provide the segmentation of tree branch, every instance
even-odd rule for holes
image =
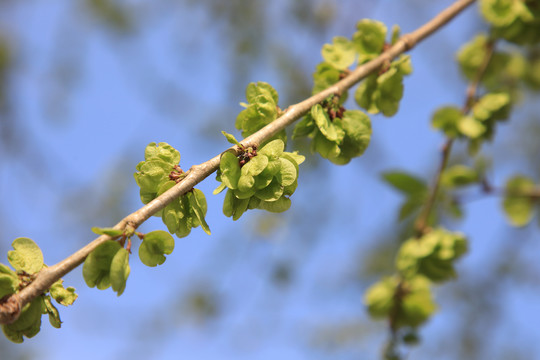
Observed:
[[[290,106],[283,115],[270,124],[243,140],[241,144],[247,147],[260,144],[288,126],[308,112],[310,108],[331,95],[345,91],[373,72],[378,70],[380,66],[412,48],[418,43],[442,27],[476,0],[458,0],[415,31],[404,35],[390,48],[375,59],[358,67],[342,80],[321,92],[297,104]],[[92,251],[111,237],[102,235],[64,260],[39,272],[35,280],[28,286],[0,302],[0,324],[6,324],[15,321],[18,317],[22,308],[33,299],[43,293],[56,281],[81,264]],[[121,220],[114,228],[123,230],[128,226],[136,228],[153,215],[175,199],[187,192],[218,169],[221,153],[201,164],[193,166],[187,173],[186,177],[175,186],[143,207]],[[237,146],[229,148],[238,151]]]

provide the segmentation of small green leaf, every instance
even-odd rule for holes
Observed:
[[[276,178],[277,182],[283,186],[288,186],[294,183],[298,176],[296,166],[291,161],[283,157],[279,159],[281,163],[280,171],[276,174]]]
[[[122,247],[118,242],[111,240],[107,240],[91,252],[86,259],[83,266],[83,276],[86,283],[89,287],[96,287],[101,290],[108,288],[111,284],[110,279],[111,263],[115,255]]]
[[[170,255],[174,249],[174,238],[167,232],[158,230],[145,234],[144,239],[139,248],[139,256],[143,264],[152,267],[163,264],[166,259],[164,255]]]
[[[233,190],[233,192],[234,196],[238,199],[248,199],[254,195],[256,191],[257,190],[253,187],[245,191],[242,191],[238,189]]]
[[[256,83],[250,83],[246,88],[246,98],[250,104],[251,103],[257,102],[257,97],[261,95],[270,95],[275,104],[278,104],[278,100],[279,100],[277,91],[268,83],[264,82],[258,82]]]
[[[255,194],[256,197],[262,200],[269,201],[275,201],[279,199],[282,195],[284,190],[283,186],[277,181],[273,180],[268,186],[262,189],[258,190]]]
[[[220,193],[228,187],[223,183],[221,183],[215,190],[214,188],[213,195],[216,195]]]
[[[399,40],[400,36],[400,28],[398,25],[394,25],[392,26],[391,39],[391,44],[393,45]]]
[[[14,343],[18,344],[23,342],[23,335],[18,331],[13,330],[8,326],[10,325],[4,325],[3,323],[2,328],[3,332],[7,339]]]
[[[399,213],[398,218],[401,221],[407,218],[411,215],[417,212],[423,207],[425,199],[425,196],[414,196],[407,198],[407,200],[401,205]]]
[[[273,140],[265,145],[265,146],[258,151],[258,155],[265,155],[270,159],[268,160],[273,160],[279,158],[283,152],[285,146],[283,141],[281,140]]]
[[[482,123],[471,116],[463,116],[456,125],[461,134],[472,139],[476,139],[486,132],[486,127]]]
[[[404,326],[413,327],[417,327],[429,319],[429,318],[437,308],[436,304],[434,303],[430,288],[430,282],[425,278],[421,276],[416,276],[416,277],[407,281],[405,287],[408,292],[404,298],[402,304],[402,310],[397,320],[397,325],[400,327]]]
[[[403,172],[396,171],[392,172],[387,172],[383,173],[383,179],[392,186],[396,189],[408,196],[418,196],[427,192],[428,189],[426,183],[421,179],[410,174]]]
[[[322,49],[321,53],[324,60],[336,68],[342,70],[344,70],[351,66],[354,62],[356,57],[356,53],[354,48],[352,42],[346,38],[338,36],[333,38],[333,44],[325,44]]]
[[[313,75],[314,85],[312,91],[313,95],[321,91],[338,82],[340,78],[341,71],[330,64],[326,62],[321,62],[323,63],[318,64],[315,71]]]
[[[228,188],[233,189],[237,188],[241,170],[238,159],[233,153],[227,151],[223,153],[221,157],[220,164],[221,180]]]
[[[9,295],[15,293],[18,289],[19,282],[17,280],[10,276],[5,274],[0,274],[0,299],[7,295]]]
[[[292,139],[296,139],[307,136],[312,133],[315,129],[316,127],[314,122],[313,119],[309,113],[307,114],[309,115],[304,116],[304,118],[296,124],[294,129],[293,132]]]
[[[9,275],[15,278],[17,278],[17,274],[8,266],[4,264],[0,263],[0,274]]]
[[[123,230],[119,229],[112,228],[110,227],[106,228],[92,227],[91,230],[95,233],[99,235],[107,235],[113,238],[120,236],[123,234]]]
[[[291,196],[295,191],[298,185],[298,181],[296,180],[291,184],[289,185],[284,187],[283,191],[283,195],[286,196]]]
[[[472,80],[476,75],[479,69],[482,65],[487,54],[489,37],[485,34],[481,34],[476,36],[473,40],[463,45],[459,50],[457,56],[457,60],[461,67],[461,70],[467,79]],[[487,72],[486,75],[490,75]]]
[[[222,131],[222,133],[226,138],[229,143],[236,145],[240,147],[242,147],[242,146],[238,141],[233,135],[228,133],[224,131]]]
[[[445,186],[450,188],[467,186],[475,183],[479,181],[479,177],[477,171],[471,168],[461,164],[457,164],[452,166],[448,168],[442,173],[441,180],[441,184]]]
[[[201,190],[197,189],[194,188],[192,192],[198,204],[201,209],[203,214],[206,215],[208,207],[207,204],[206,198],[204,194]]]
[[[458,124],[463,116],[462,112],[459,108],[451,106],[440,107],[433,115],[432,118],[432,125],[434,128],[442,130],[447,136],[452,137],[456,137],[461,133],[458,129]]]
[[[234,221],[238,220],[241,216],[247,209],[249,202],[249,198],[245,198],[247,199],[235,199],[235,206],[233,214],[233,221]]]
[[[119,297],[124,291],[126,286],[126,282],[128,277],[130,273],[129,258],[129,253],[125,248],[120,248],[116,253],[112,259],[110,269],[110,282],[113,290],[116,291]]]
[[[320,131],[328,140],[335,142],[339,142],[343,138],[344,132],[340,129],[341,131],[338,130],[331,121],[327,113],[320,104],[317,104],[311,108],[311,115]]]
[[[274,176],[280,171],[281,166],[280,157],[286,155],[283,155],[287,153],[283,152],[281,156],[269,161],[268,164],[261,174],[257,177],[262,179],[265,178],[270,178],[270,179]]]
[[[364,63],[374,58],[382,52],[385,41],[387,30],[386,26],[381,22],[369,19],[362,19],[357,24],[357,31],[353,36],[353,42],[357,50],[360,54],[359,59],[359,63]]]
[[[233,190],[228,189],[225,195],[223,206],[223,212],[225,216],[229,217],[233,216],[234,212],[234,205],[235,197],[232,191]]]
[[[370,315],[371,316],[376,319],[381,318],[386,318],[394,306],[394,295],[398,282],[396,278],[392,277],[386,277],[374,284],[367,290],[364,296],[364,302]]]
[[[183,218],[179,219],[178,229],[177,229],[176,233],[175,233],[177,237],[182,238],[188,236],[190,233],[192,228],[193,218],[190,216],[184,216]]]
[[[4,333],[8,339],[16,343],[23,343],[23,336],[30,338],[34,336],[39,332],[41,324],[42,309],[43,303],[42,297],[38,296],[23,308],[21,314],[17,320],[10,324],[4,324],[2,327]]]
[[[357,110],[347,110],[342,119],[342,125],[345,135],[341,148],[341,153],[346,157],[351,158],[361,156],[369,146],[372,132],[370,119],[364,112]]]
[[[28,238],[18,238],[13,241],[12,246],[15,250],[8,251],[8,260],[13,267],[17,270],[24,271],[29,274],[37,274],[43,267],[43,255],[39,247],[35,242]]]
[[[399,58],[395,60],[391,63],[391,67],[393,67],[397,69],[400,74],[404,75],[408,75],[412,73],[413,69],[410,55],[405,55],[401,54]]]
[[[377,82],[378,74],[371,74],[360,83],[355,92],[354,98],[357,104],[368,112],[374,114],[378,113],[379,110],[375,103],[374,98],[375,93],[377,90]]]
[[[195,188],[193,192],[187,194],[190,203],[193,211],[200,224],[202,229],[209,235],[211,235],[210,229],[205,219],[206,209],[206,201],[204,198],[204,194],[198,189]],[[196,196],[195,191],[198,191]],[[204,199],[204,205],[203,203],[203,198]],[[205,206],[203,210],[203,205]]]
[[[291,205],[291,200],[283,196],[278,199],[279,200],[273,201],[262,201],[262,199],[258,205],[258,209],[262,209],[270,212],[277,213],[283,212],[289,209]]]
[[[496,27],[503,27],[508,26],[521,17],[530,18],[528,17],[533,15],[529,13],[525,3],[521,1],[505,0],[480,0],[480,10],[485,19]]]
[[[141,190],[150,193],[156,193],[159,186],[162,182],[170,180],[168,177],[172,169],[172,165],[159,158],[153,158],[150,160],[139,163],[137,167],[138,172],[134,174],[135,179]]]
[[[162,214],[162,219],[163,223],[167,226],[168,231],[172,234],[178,232],[180,218],[184,217],[183,209],[179,200],[180,199],[175,199],[163,209]]]
[[[48,313],[49,319],[51,325],[56,328],[60,328],[61,326],[62,321],[60,319],[59,313],[57,308],[52,304],[51,299],[49,296],[45,296],[43,299],[44,304],[46,312]]]
[[[267,166],[269,162],[269,161],[268,157],[263,154],[264,155],[259,155],[254,157],[241,168],[241,174],[244,175],[256,176],[260,174]]]
[[[259,204],[260,204],[261,200],[256,197],[251,197],[249,200],[248,206],[247,209],[257,209]]]
[[[519,175],[508,179],[505,188],[505,196],[503,200],[503,208],[508,221],[511,225],[519,227],[527,225],[531,220],[534,214],[534,199],[527,194],[535,190],[535,185],[534,181],[527,177]]]
[[[305,156],[298,154],[298,152],[297,151],[293,152],[284,152],[281,156],[287,159],[297,166],[301,164],[305,161]]]
[[[261,175],[256,177],[255,180],[254,188],[255,190],[259,190],[267,187],[273,180],[273,176],[264,176],[267,174],[262,173]]]
[[[245,199],[239,199],[235,197],[232,190],[228,189],[225,197],[223,207],[223,212],[225,216],[229,217],[233,217],[234,221],[238,220],[241,216],[247,209],[249,202],[249,197]]]
[[[59,279],[51,286],[50,291],[50,295],[60,304],[65,306],[72,305],[78,296],[75,292],[75,288],[72,287],[64,288],[62,279]]]
[[[254,187],[255,181],[253,176],[246,174],[242,174],[244,175],[241,175],[239,180],[238,183],[238,190],[242,192],[246,192],[250,191]]]
[[[15,293],[19,289],[19,285],[20,281],[16,273],[7,266],[3,264],[0,264],[0,299],[7,295]]]
[[[374,94],[374,100],[376,105],[380,112],[387,117],[392,116],[398,111],[400,101],[403,95],[404,88],[403,83],[403,75],[396,67],[392,67],[377,78],[377,90]]]
[[[145,160],[158,159],[162,160],[169,165],[172,166],[179,164],[181,158],[179,152],[170,145],[164,142],[160,142],[156,147],[155,141],[146,146],[145,153]]]
[[[355,99],[359,106],[363,108],[370,113],[375,114],[381,112],[386,116],[391,116],[395,114],[399,108],[399,104],[403,94],[403,76],[412,73],[412,68],[409,56],[402,55],[397,60],[393,61],[385,72],[379,75],[373,74],[366,78],[358,87],[355,94]]]
[[[313,150],[319,153],[324,158],[330,159],[338,157],[341,151],[337,143],[330,141],[319,132],[318,132],[313,139],[312,146]]]
[[[508,116],[510,108],[510,97],[508,93],[490,93],[485,95],[477,101],[472,110],[474,118],[478,120],[483,122],[495,120],[499,120],[506,119]]]

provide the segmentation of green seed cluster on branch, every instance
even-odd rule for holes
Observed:
[[[396,60],[392,62],[382,74],[373,74],[367,77],[358,87],[355,93],[355,99],[358,105],[370,113],[375,114],[380,112],[384,115],[389,117],[397,113],[400,101],[403,96],[404,87],[403,82],[403,77],[411,73],[412,69],[410,61],[410,57],[406,55],[402,55]]]
[[[537,0],[522,0],[518,1],[512,0],[480,0],[480,9],[483,16],[493,27],[493,31],[496,36],[521,45],[530,45],[540,42],[540,7]]]
[[[463,234],[459,233],[453,233],[441,228],[438,228],[431,231],[420,238],[411,238],[407,240],[401,245],[396,261],[396,267],[404,278],[412,277],[418,274],[422,275],[434,282],[440,282],[449,280],[456,276],[454,268],[454,261],[467,252],[467,241]]]
[[[104,290],[110,287],[120,296],[124,291],[126,286],[126,282],[130,273],[129,258],[129,251],[122,246],[118,241],[108,240],[92,251],[86,259],[83,266],[83,276],[86,283],[89,287],[96,287],[100,290]]]
[[[519,97],[518,89],[521,82],[531,75],[525,56],[521,52],[500,50],[496,49],[491,56],[489,63],[484,71],[481,81],[486,90],[492,92],[507,92],[511,95],[512,99]],[[497,38],[484,33],[480,33],[471,40],[463,45],[459,50],[456,57],[458,63],[461,71],[467,80],[474,81],[486,57],[495,45]]]
[[[431,287],[431,282],[440,282],[449,280],[455,276],[454,262],[467,251],[467,241],[461,233],[453,233],[441,228],[436,228],[419,238],[410,238],[402,244],[396,258],[397,274],[391,277],[385,277],[370,287],[365,293],[364,301],[371,316],[375,318],[388,318],[393,332],[403,329],[405,335],[414,334],[414,329],[428,320],[437,308],[432,296]]]
[[[434,128],[442,130],[446,136],[451,138],[460,137],[469,139],[470,148],[472,152],[476,152],[484,141],[492,140],[497,122],[508,119],[511,105],[509,93],[488,93],[475,101],[470,113],[464,114],[460,108],[453,106],[445,106],[440,108],[433,114],[432,123]]]
[[[56,328],[61,328],[61,322],[58,309],[53,304],[51,299],[64,306],[72,305],[78,296],[73,287],[64,288],[62,279],[59,279],[45,292],[34,299],[23,308],[19,317],[14,323],[1,325],[3,332],[8,339],[16,343],[23,343],[23,336],[30,338],[34,336],[40,331],[42,315],[47,314],[51,325]],[[41,250],[35,242],[28,238],[17,238],[11,243],[14,250],[8,251],[8,261],[15,271],[6,265],[0,263],[0,299],[18,292],[31,283],[39,271],[46,267]]]
[[[508,179],[505,185],[504,191],[505,193],[503,198],[502,205],[505,214],[508,221],[511,225],[519,227],[527,225],[532,219],[535,213],[535,206],[540,205],[540,191],[536,189],[540,189],[531,178],[521,175],[515,175]],[[536,190],[536,196],[532,194]]]
[[[151,143],[146,147],[145,154],[145,161],[140,162],[136,168],[138,172],[134,174],[135,179],[140,188],[140,194],[142,202],[146,204],[171,188],[185,177],[185,174],[179,166],[180,158],[180,153],[169,144],[161,142],[156,147],[156,143]],[[192,189],[190,192],[174,200],[162,210],[154,215],[161,216],[164,223],[171,234],[175,234],[180,238],[189,235],[192,228],[200,226],[206,233],[210,235],[210,230],[208,225],[205,220],[205,216],[207,211],[207,203],[203,192],[197,189]]]
[[[369,117],[363,112],[356,110],[345,110],[338,101],[339,97],[333,97],[332,100],[325,101],[312,107],[310,113],[305,116],[296,126],[293,134],[293,138],[298,138],[309,135],[312,139],[311,147],[313,152],[317,152],[323,157],[337,164],[341,165],[349,163],[352,158],[362,155],[368,146],[371,138],[371,123]]]
[[[308,114],[295,127],[292,138],[312,137],[312,151],[337,164],[346,164],[353,158],[362,155],[369,144],[372,130],[369,117],[363,112],[356,110],[346,110],[344,104],[348,97],[347,91],[331,96],[321,103],[314,106]],[[324,61],[318,65],[313,76],[314,82],[313,93],[317,93],[334,84],[347,75],[351,66],[364,63],[377,57],[388,47],[396,42],[399,37],[399,29],[396,25],[392,31],[391,44],[386,43],[387,29],[383,23],[369,19],[365,19],[358,22],[356,31],[350,40],[344,37],[335,37],[332,44],[325,44],[321,52]],[[370,113],[391,116],[397,112],[403,93],[403,77],[412,71],[409,56],[401,55],[397,60],[383,64],[379,71],[367,77],[358,87],[355,94],[355,99],[358,105]]]
[[[363,64],[377,57],[387,48],[395,43],[399,38],[399,26],[393,26],[390,44],[386,42],[387,32],[387,27],[381,22],[369,19],[362,19],[357,24],[357,30],[353,35],[351,40],[344,37],[335,37],[332,44],[324,44],[322,51],[324,62],[318,65],[314,74],[314,84],[313,93],[316,93],[334,84],[347,74],[351,66],[357,64]],[[412,69],[409,55],[401,55],[397,60],[384,64],[378,72],[367,77],[357,88],[355,95],[355,99],[358,105],[370,113],[375,114],[380,112],[387,116],[395,115],[399,107],[399,103],[403,95],[403,77],[411,73]],[[340,100],[340,106],[347,99],[346,92]]]
[[[231,135],[224,132],[225,136],[230,142],[239,146],[242,152],[239,156],[229,150],[222,154],[216,179],[222,183],[213,193],[217,194],[227,189],[224,201],[223,212],[226,216],[231,217],[235,220],[239,219],[244,212],[250,209],[260,209],[278,213],[288,210],[291,204],[290,196],[294,193],[298,184],[299,165],[304,161],[305,157],[298,154],[284,151],[284,141],[276,139],[269,142],[259,150],[252,147],[246,148],[242,145]]]
[[[391,318],[392,326],[395,329],[410,327],[414,328],[425,322],[434,312],[437,308],[432,295],[430,281],[423,276],[419,275],[406,279],[402,279],[398,276],[385,277],[368,289],[364,297],[364,301],[371,316],[376,319]]]
[[[83,265],[83,276],[86,283],[89,287],[96,287],[102,291],[110,287],[120,296],[124,292],[130,272],[129,259],[131,251],[131,237],[136,233],[132,230],[122,230],[110,228],[99,228],[95,227],[91,229],[97,234],[110,236],[112,240],[107,240],[101,244],[88,255]],[[165,255],[171,254],[174,248],[174,239],[170,234],[164,231],[159,230],[150,232],[146,234],[137,233],[137,236],[143,241],[139,247],[139,257],[142,263],[148,266],[153,267],[163,264],[165,260]]]
[[[242,136],[245,137],[251,135],[277,119],[281,112],[278,106],[278,102],[279,98],[278,93],[271,85],[265,82],[249,83],[246,89],[246,94],[247,104],[241,103],[245,108],[237,117],[235,125],[237,129],[242,131]],[[276,139],[281,139],[286,145],[287,137],[284,129],[273,137],[267,140],[267,142]]]

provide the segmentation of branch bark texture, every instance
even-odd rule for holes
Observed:
[[[349,89],[370,74],[377,70],[386,62],[411,49],[418,43],[442,27],[476,0],[458,0],[425,24],[411,33],[403,35],[393,46],[376,58],[358,67],[346,77],[334,85],[307,99],[288,108],[283,115],[262,129],[241,141],[241,144],[247,147],[259,144],[287,127],[307,113],[313,106],[319,103],[329,96]],[[111,238],[103,234],[70,256],[56,264],[42,270],[33,282],[18,293],[12,295],[0,304],[0,324],[11,323],[17,319],[21,310],[25,305],[48,289],[53,283],[84,262],[87,256],[98,246]],[[119,229],[124,229],[128,226],[136,228],[145,221],[172,201],[187,192],[218,169],[221,153],[211,159],[190,169],[184,179],[171,189],[120,221],[114,228]],[[238,152],[238,147],[234,146],[230,148]]]

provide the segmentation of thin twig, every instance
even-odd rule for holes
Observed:
[[[348,89],[373,72],[378,70],[382,64],[411,49],[418,43],[436,31],[447,23],[476,0],[458,0],[421,27],[411,33],[403,35],[392,47],[373,60],[358,67],[347,76],[334,85],[315,95],[303,101],[288,108],[286,112],[273,122],[240,142],[247,147],[260,144],[288,126],[308,112],[311,107],[319,103],[332,94],[341,93]],[[4,300],[0,305],[0,324],[11,323],[17,319],[23,306],[47,290],[53,283],[81,264],[94,249],[109,239],[107,235],[102,235],[67,258],[52,266],[43,269],[32,283],[17,293]],[[116,229],[123,229],[128,225],[136,228],[145,221],[168,204],[191,189],[218,169],[221,153],[206,162],[194,166],[187,172],[187,176],[175,186],[140,209],[129,215],[113,227]],[[235,145],[231,149],[239,151]]]
[[[522,198],[529,199],[533,201],[540,200],[540,187],[535,188],[527,191],[513,191],[502,188],[491,187],[487,189],[485,188],[481,188],[481,192],[472,194],[464,194],[463,196],[455,197],[456,201],[457,201],[461,204],[465,204],[470,203],[476,201],[482,200],[490,196],[508,197],[517,198]]]
[[[417,219],[414,224],[416,236],[420,237],[425,234],[428,230],[428,223],[430,214],[435,203],[440,185],[442,174],[447,166],[449,157],[453,143],[453,139],[448,137],[442,148],[441,153],[441,162],[438,170],[436,176],[432,190],[424,208],[420,215]]]

